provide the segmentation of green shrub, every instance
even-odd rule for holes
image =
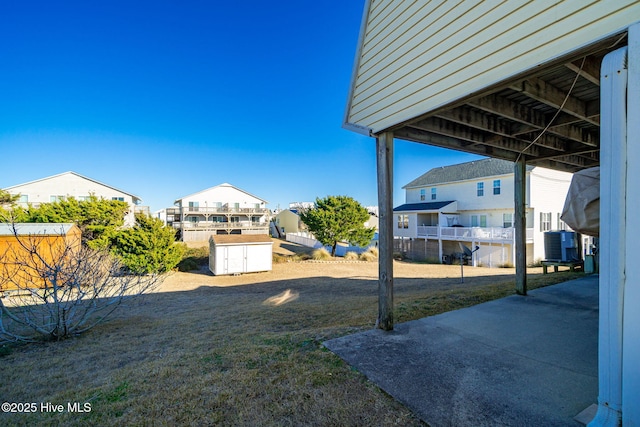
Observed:
[[[208,265],[209,261],[209,251],[208,247],[189,248],[183,245],[184,254],[182,260],[178,263],[177,267],[179,271],[184,272],[196,270]]]
[[[119,230],[110,237],[110,252],[119,258],[129,271],[136,274],[163,273],[171,270],[176,267],[183,257],[185,246],[175,242],[175,230],[164,225],[161,220],[142,214],[137,214],[135,227]]]

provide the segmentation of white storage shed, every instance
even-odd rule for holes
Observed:
[[[215,275],[238,274],[242,273],[266,271],[272,270],[272,247],[273,243],[271,239],[268,235],[212,235],[210,239],[209,269]]]

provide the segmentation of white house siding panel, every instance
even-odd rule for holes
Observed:
[[[525,0],[493,1],[407,1],[373,0],[370,5],[358,68],[352,83],[353,89],[347,119],[349,123],[370,128],[375,133],[407,120],[451,103],[567,54],[610,35],[623,31],[632,23],[640,20],[640,3],[631,0],[607,1],[568,0],[564,1],[540,0],[533,2]]]
[[[181,198],[182,206],[188,207],[190,202],[197,203],[199,207],[217,207],[216,203],[220,203],[224,206],[226,204],[233,208],[235,203],[239,203],[239,208],[254,208],[258,205],[261,209],[265,207],[265,201],[238,189],[232,186],[221,185]]]
[[[406,203],[436,202],[441,201],[455,200],[458,201],[457,207],[459,211],[486,209],[498,209],[507,208],[513,210],[514,206],[514,182],[513,175],[501,175],[457,182],[446,183],[406,189]],[[493,184],[494,180],[500,180],[500,194],[496,195],[493,194]],[[480,182],[484,183],[484,196],[477,196],[477,184]],[[436,200],[431,198],[431,188],[436,188]],[[420,200],[420,189],[425,189],[425,200]]]
[[[71,172],[68,172],[46,178],[19,185],[13,186],[7,189],[11,194],[20,194],[27,197],[27,202],[22,205],[30,204],[36,206],[42,203],[50,203],[53,196],[73,197],[79,199],[93,195],[98,198],[102,198],[107,200],[116,199],[121,199],[130,206],[129,211],[125,218],[125,225],[133,225],[135,221],[134,209],[135,203],[138,199],[134,200],[133,195],[118,190],[114,188]]]
[[[571,180],[572,174],[564,172],[540,168],[534,168],[530,175],[530,186],[531,198],[529,207],[533,209],[534,213],[533,217],[534,237],[534,259],[544,259],[544,232],[541,231],[541,222],[540,213],[551,213],[551,230],[558,230],[558,225],[557,220],[562,211]]]

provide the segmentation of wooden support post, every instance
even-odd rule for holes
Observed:
[[[379,312],[376,327],[387,331],[393,330],[394,323],[393,314],[393,133],[385,132],[377,137],[377,166],[378,188],[379,220]]]
[[[527,295],[526,270],[526,212],[525,208],[526,196],[526,163],[525,158],[522,154],[515,165],[514,181],[515,207],[514,223],[515,227],[515,255],[516,277],[516,292],[520,295]]]

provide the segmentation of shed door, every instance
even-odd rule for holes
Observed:
[[[242,273],[246,271],[246,266],[245,253],[246,247],[242,245],[237,246],[230,246],[226,247],[225,256],[225,274]]]

